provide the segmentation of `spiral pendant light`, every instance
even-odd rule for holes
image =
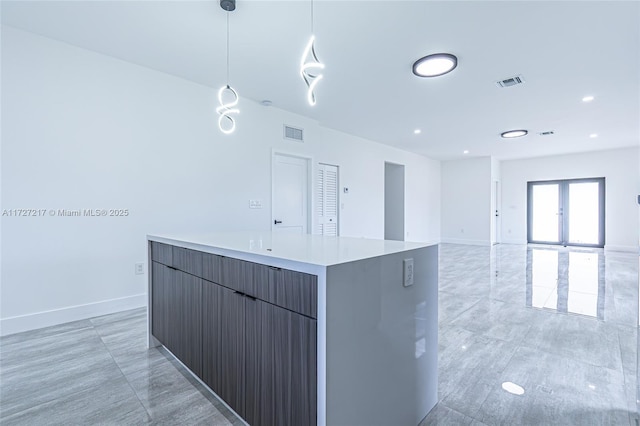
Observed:
[[[219,89],[218,94],[218,99],[219,105],[216,109],[218,116],[218,126],[221,132],[225,134],[230,134],[234,132],[236,127],[235,119],[231,114],[239,114],[239,110],[237,107],[239,100],[238,93],[229,85],[229,13],[235,9],[235,0],[220,0],[220,7],[227,12],[227,23],[226,66],[226,84]]]
[[[313,0],[311,0],[311,26],[312,34],[306,46],[301,59],[300,66],[300,74],[307,87],[307,102],[312,106],[316,105],[315,88],[319,81],[323,78],[323,74],[320,71],[324,69],[325,65],[319,61],[315,49],[315,36],[313,32],[314,17],[313,16],[314,7]]]

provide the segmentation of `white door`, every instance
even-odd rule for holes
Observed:
[[[272,230],[280,232],[307,233],[308,215],[308,163],[307,159],[274,153],[272,165]]]
[[[334,236],[338,236],[338,166],[323,164],[319,164],[316,179],[316,192],[315,196],[316,202],[315,208],[316,214],[316,225],[315,234]]]

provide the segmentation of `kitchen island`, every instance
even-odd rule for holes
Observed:
[[[417,425],[437,402],[437,292],[438,246],[433,244],[264,232],[237,232],[193,235],[149,235],[149,347],[163,345],[231,408],[251,425]]]

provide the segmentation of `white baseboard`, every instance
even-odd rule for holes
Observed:
[[[490,246],[491,242],[487,240],[473,240],[467,239],[447,238],[442,238],[440,243],[460,244],[467,245],[486,246]]]
[[[53,310],[18,316],[0,319],[0,335],[4,336],[17,333],[70,322],[118,312],[131,309],[147,306],[147,293],[87,304],[74,306]]]
[[[503,244],[525,245],[527,244],[527,242],[526,240],[514,239],[504,239],[500,242]]]
[[[606,244],[604,248],[605,252],[623,252],[638,253],[640,249],[636,246],[626,246],[614,245]]]

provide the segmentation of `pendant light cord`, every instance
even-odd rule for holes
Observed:
[[[314,2],[315,1],[311,0],[311,28],[312,36],[314,33]]]
[[[226,14],[227,22],[227,43],[226,47],[227,53],[227,73],[226,78],[227,82],[227,86],[229,86],[229,14],[228,10]]]

